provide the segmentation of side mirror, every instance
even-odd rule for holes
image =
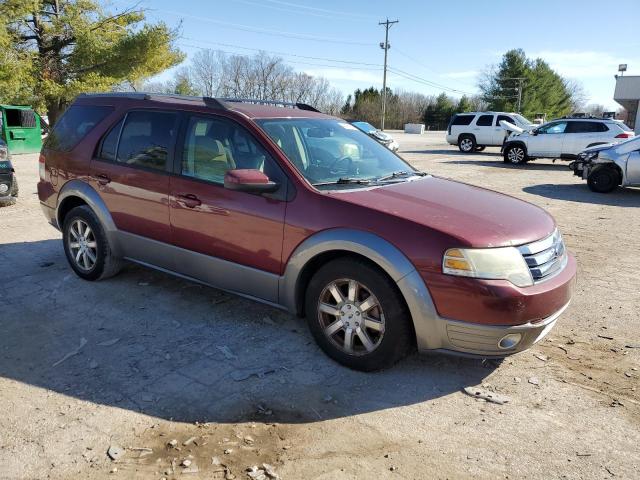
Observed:
[[[531,132],[531,134],[535,136],[538,135],[539,131],[538,133],[538,129],[533,129]]]
[[[224,177],[224,187],[231,190],[253,193],[270,193],[275,191],[279,188],[279,184],[270,180],[267,175],[259,170],[253,169],[234,169],[227,171]]]

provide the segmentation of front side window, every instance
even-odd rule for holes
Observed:
[[[477,126],[490,126],[493,124],[493,120],[494,116],[492,115],[481,115],[478,119],[476,123]]]
[[[113,108],[109,106],[83,105],[71,105],[65,112],[62,117],[58,120],[46,141],[45,147],[53,150],[62,151],[68,151],[75,147],[80,141],[85,136],[100,122],[112,112]]]
[[[280,172],[266,151],[244,128],[232,121],[222,118],[198,116],[192,116],[188,121],[182,153],[181,162],[181,174],[186,176],[221,184],[224,182],[224,176],[227,171],[234,169],[256,169],[262,171],[270,178],[274,180],[281,178]]]
[[[278,146],[297,170],[313,185],[342,183],[346,180],[354,180],[371,181],[400,172],[404,177],[419,174],[412,167],[379,143],[349,123],[335,119],[318,119],[302,118],[294,119],[279,118],[257,120],[258,124]]]
[[[547,125],[543,126],[538,129],[538,133],[547,134],[559,134],[564,133],[567,127],[567,122],[555,122]]]
[[[116,157],[116,162],[128,165],[165,171],[170,151],[177,133],[178,117],[176,113],[152,111],[134,111],[127,114],[120,136]]]

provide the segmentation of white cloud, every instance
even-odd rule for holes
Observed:
[[[480,73],[476,70],[467,70],[469,71],[447,72],[449,73],[440,74],[440,77],[444,78],[457,79],[472,78],[476,77]]]

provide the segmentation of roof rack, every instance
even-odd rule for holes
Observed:
[[[220,98],[216,99],[222,102],[239,103],[246,103],[250,104],[263,105],[280,106],[288,108],[295,108],[308,111],[319,112],[316,108],[307,104],[298,102],[277,101],[256,99],[236,98]]]
[[[289,108],[296,108],[302,110],[316,112],[320,112],[318,109],[305,103],[254,99],[236,98],[223,98],[203,97],[161,93],[127,92],[108,92],[104,93],[82,93],[78,96],[87,97],[126,98],[138,100],[152,100],[171,99],[183,101],[200,102],[204,102],[206,106],[213,108],[228,109],[228,106],[224,103],[246,103],[250,104],[279,106]]]

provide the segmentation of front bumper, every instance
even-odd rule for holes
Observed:
[[[480,356],[486,358],[498,358],[520,352],[527,349],[545,337],[554,326],[559,317],[569,305],[569,302],[560,309],[548,317],[537,322],[531,322],[523,325],[505,326],[499,326],[476,324],[441,318],[438,323],[438,333],[442,347],[434,351],[462,354],[472,356]],[[508,348],[501,347],[501,341],[509,335],[519,338],[518,343]]]

